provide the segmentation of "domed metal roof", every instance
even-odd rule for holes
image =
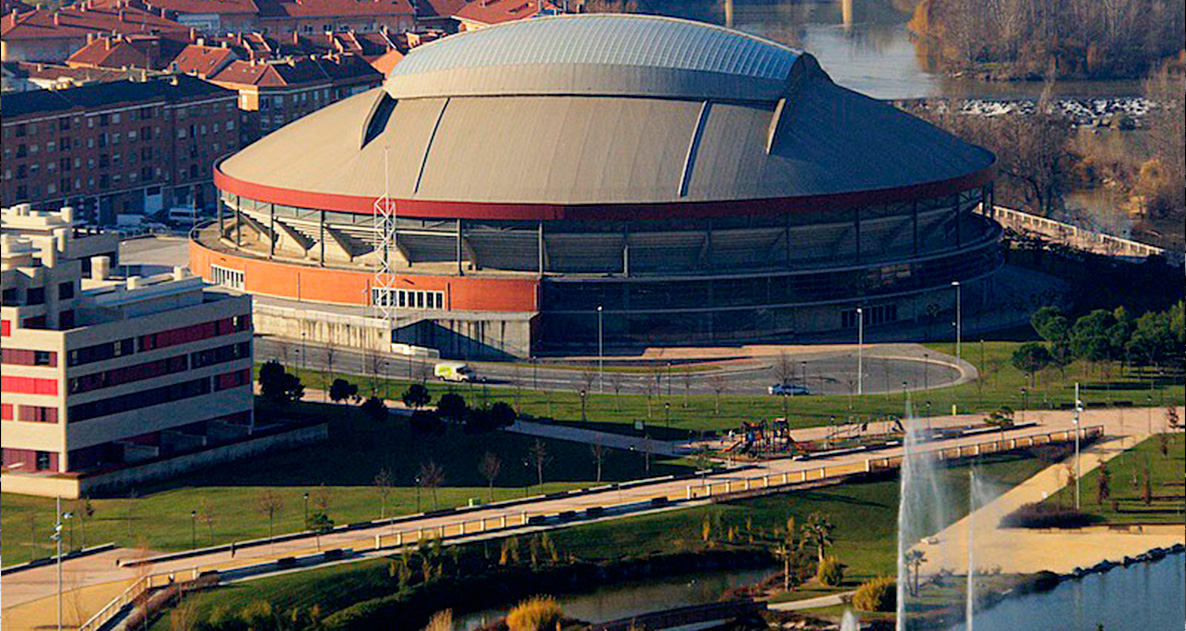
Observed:
[[[595,14],[529,19],[455,35],[413,49],[387,79],[386,90],[394,98],[472,95],[547,94],[620,95],[696,98],[730,97],[740,100],[771,100],[778,99],[797,61],[811,56],[766,39],[707,24],[656,16]]]

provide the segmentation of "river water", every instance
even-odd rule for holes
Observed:
[[[1050,592],[1007,599],[974,617],[974,628],[979,631],[1096,631],[1101,628],[1105,631],[1175,631],[1186,625],[1186,565],[1182,554],[1175,554],[1156,562],[1138,564],[1062,583]],[[960,624],[949,631],[965,631],[965,626]]]
[[[818,58],[825,71],[839,84],[880,99],[905,99],[931,97],[991,99],[1035,98],[1044,87],[1038,82],[986,82],[973,79],[955,79],[928,69],[925,55],[919,52],[906,27],[910,11],[899,7],[914,4],[910,0],[733,0],[730,21],[724,0],[651,0],[644,5],[665,14],[722,24],[806,50]],[[1135,96],[1141,93],[1140,81],[1067,81],[1055,85],[1056,94],[1074,98]]]
[[[603,622],[625,618],[664,609],[715,602],[728,588],[760,582],[773,571],[766,569],[750,569],[724,572],[687,574],[669,578],[619,583],[587,593],[557,596],[557,600],[562,606],[567,617],[590,622]],[[455,618],[456,631],[471,631],[505,616],[508,609],[500,607]]]

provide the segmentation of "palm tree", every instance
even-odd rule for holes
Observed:
[[[916,549],[908,550],[904,555],[904,560],[908,570],[908,580],[910,580],[912,572],[911,595],[916,597],[919,593],[920,573],[921,567],[927,560],[924,552]]]
[[[817,512],[809,515],[808,520],[804,527],[804,537],[807,543],[816,548],[818,561],[822,562],[825,557],[826,548],[834,543],[833,532],[835,528],[826,515]]]

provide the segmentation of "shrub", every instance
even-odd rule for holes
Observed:
[[[265,628],[273,622],[273,611],[271,603],[265,600],[256,600],[247,604],[239,613],[239,619],[246,627],[254,629]]]
[[[360,407],[360,410],[369,418],[375,421],[382,421],[388,419],[388,410],[383,400],[376,396],[372,396],[367,398]]]
[[[891,577],[878,577],[865,582],[860,585],[853,596],[853,606],[860,610],[874,612],[893,612],[896,608],[896,580]]]
[[[838,586],[843,582],[844,566],[834,555],[830,555],[818,563],[817,577],[822,584],[830,586]]]
[[[340,402],[348,400],[357,400],[358,396],[358,386],[347,381],[341,378],[335,378],[330,387],[329,396],[332,401],[336,402]]]
[[[465,419],[468,412],[468,407],[464,399],[461,395],[449,392],[440,396],[437,406],[438,413],[443,419],[447,419],[454,422],[459,422]]]
[[[414,431],[424,433],[443,433],[445,429],[444,424],[437,413],[426,410],[415,410],[409,420],[410,427]]]
[[[1001,527],[1010,528],[1081,528],[1091,524],[1097,519],[1090,515],[1068,507],[1031,503],[1025,505],[1003,518],[1000,523]]]
[[[521,602],[508,613],[506,623],[510,631],[550,631],[555,628],[562,619],[563,611],[554,598],[546,596],[536,596]]]

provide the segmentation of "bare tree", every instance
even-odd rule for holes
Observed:
[[[327,340],[324,357],[325,363],[325,375],[323,381],[324,396],[327,397],[332,383],[335,377],[334,373],[337,349],[332,337]]]
[[[601,442],[594,442],[589,445],[590,453],[595,465],[596,473],[596,482],[600,483],[602,480],[603,465],[608,453],[607,449]]]
[[[381,506],[381,511],[380,520],[385,519],[386,516],[385,511],[388,499],[394,485],[394,477],[389,469],[384,467],[377,472],[373,479],[373,483],[377,490],[380,496]]]
[[[433,507],[435,511],[438,506],[438,500],[437,489],[442,486],[445,480],[445,470],[432,459],[420,465],[418,480],[419,485],[430,490],[433,500]]]
[[[687,408],[689,404],[689,396],[693,378],[693,374],[689,369],[681,372],[681,378],[684,389],[683,407]]]
[[[277,513],[283,510],[283,496],[273,489],[269,487],[265,487],[259,491],[256,497],[256,510],[268,519],[268,532],[269,542],[274,538],[274,519]]]
[[[655,382],[649,377],[643,377],[641,386],[647,405],[647,418],[652,419],[653,397],[657,394],[658,387]]]
[[[777,358],[773,367],[776,381],[780,384],[788,384],[794,379],[794,364],[788,353],[782,351]],[[784,420],[788,415],[788,398],[785,394],[781,396],[782,402],[782,413]]]
[[[502,463],[500,458],[492,452],[487,451],[479,461],[478,468],[480,475],[487,481],[488,489],[488,501],[493,502],[493,487],[495,482],[500,475]]]
[[[196,517],[199,522],[205,525],[208,531],[210,545],[214,545],[213,527],[216,517],[216,510],[214,505],[206,498],[202,498],[199,502]]]
[[[318,486],[312,495],[312,503],[317,512],[328,514],[334,499],[334,490],[323,483]]]
[[[529,463],[533,466],[537,474],[537,479],[541,492],[544,482],[544,472],[546,468],[551,462],[552,458],[548,451],[546,443],[542,440],[537,438],[533,443],[529,449],[528,458]]]
[[[615,397],[615,411],[620,412],[620,396],[624,383],[623,375],[617,371],[609,373],[609,381]]]
[[[719,415],[721,410],[721,395],[728,389],[728,380],[726,376],[717,372],[708,377],[709,384],[715,395],[714,414]]]

